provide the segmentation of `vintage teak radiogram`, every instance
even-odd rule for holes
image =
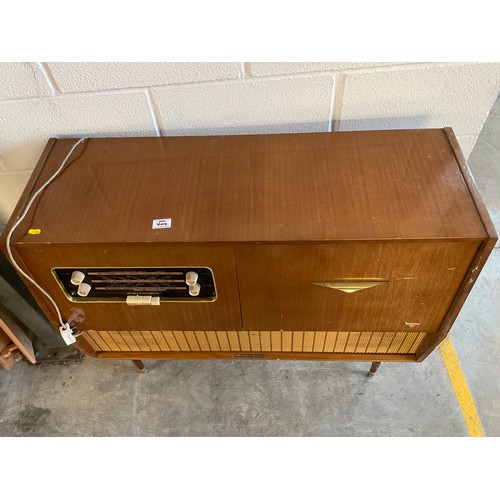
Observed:
[[[12,237],[12,252],[21,267],[56,301],[63,318],[79,333],[75,346],[91,357],[135,360],[174,358],[238,358],[371,361],[372,373],[383,361],[421,361],[445,338],[496,241],[496,235],[451,128],[441,129],[205,137],[119,138],[87,139],[76,147],[62,171],[37,198]],[[59,168],[76,139],[50,139],[1,238],[4,250],[6,235],[38,188]],[[26,280],[27,285],[57,329],[60,322],[49,300]]]

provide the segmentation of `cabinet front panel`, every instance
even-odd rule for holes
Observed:
[[[38,281],[55,299],[66,321],[75,324],[79,330],[146,330],[169,329],[187,330],[194,328],[236,330],[241,329],[241,318],[233,247],[229,245],[129,245],[48,245],[36,247],[20,247],[18,251],[25,264]],[[95,299],[76,301],[68,296],[52,271],[55,268],[86,270],[90,268],[112,268],[117,271],[120,267],[128,269],[135,268],[206,268],[212,271],[217,295],[206,300],[202,295],[190,297],[183,291],[179,300],[161,301],[160,305],[127,305],[123,299],[116,301],[92,301]],[[53,309],[36,289],[30,288],[50,318],[55,321]]]
[[[471,241],[451,242],[380,243],[326,243],[294,245],[246,245],[236,247],[237,264],[244,330],[365,331],[412,331],[433,332],[439,327],[478,248],[479,242]]]

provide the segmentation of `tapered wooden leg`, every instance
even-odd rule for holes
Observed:
[[[142,372],[147,372],[147,370],[144,364],[141,360],[132,360],[133,364]]]
[[[369,377],[373,377],[375,373],[376,373],[381,364],[381,362],[373,362],[369,371],[367,375]]]

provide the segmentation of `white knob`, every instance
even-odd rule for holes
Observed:
[[[197,284],[191,285],[189,287],[189,294],[192,296],[198,296],[200,292],[201,288],[200,284],[196,283]]]
[[[91,285],[90,285],[86,283],[81,283],[78,288],[77,292],[79,296],[84,297],[86,297],[89,293],[91,289]]]
[[[186,284],[190,286],[197,284],[198,276],[197,272],[191,271],[186,274]]]
[[[85,278],[85,274],[79,271],[74,271],[71,276],[71,278],[70,280],[73,285],[80,285],[83,281]]]

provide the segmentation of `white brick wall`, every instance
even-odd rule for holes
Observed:
[[[221,83],[212,83],[205,85],[197,85],[164,87],[151,91],[157,106],[162,125],[162,132],[166,135],[204,135],[281,133],[304,132],[328,132],[330,124],[330,115],[334,77],[328,76],[261,80],[252,79]]]
[[[0,63],[0,228],[7,220],[48,138],[53,136],[190,135],[256,133],[277,133],[452,126],[467,157],[470,152],[500,88],[500,64],[472,63],[434,64],[396,63],[251,63],[236,62],[232,63]]]

